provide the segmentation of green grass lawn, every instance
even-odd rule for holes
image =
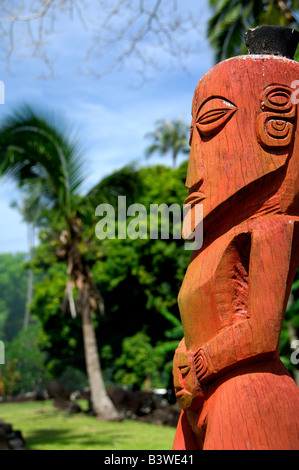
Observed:
[[[51,401],[43,402],[9,403],[0,403],[0,419],[12,424],[14,430],[20,430],[26,442],[26,449],[31,450],[171,450],[175,432],[175,428],[154,425],[131,420],[125,420],[119,423],[99,421],[94,417],[83,414],[68,414],[56,409]]]

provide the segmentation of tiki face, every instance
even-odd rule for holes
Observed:
[[[202,406],[205,391],[205,387],[199,385],[196,375],[195,369],[192,358],[186,349],[184,338],[180,343],[176,351],[173,363],[173,369],[174,385],[177,401],[183,409],[194,411],[198,409]]]
[[[281,193],[281,202],[285,209],[294,203],[299,190],[297,161],[298,157],[297,105],[291,101],[294,90],[291,86],[298,76],[298,63],[292,60],[279,57],[261,56],[243,56],[222,62],[205,75],[196,88],[192,106],[192,120],[190,140],[191,149],[186,184],[189,190],[189,196],[185,202],[194,201],[203,203],[204,218],[224,202],[229,200],[240,191],[248,189],[247,198],[264,184],[264,177],[280,170],[288,173],[288,169],[291,165],[290,175],[286,174],[287,188],[287,195]]]

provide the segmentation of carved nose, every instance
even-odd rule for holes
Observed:
[[[201,195],[203,200],[204,197],[205,199],[205,195],[203,191],[203,179],[198,176],[199,177],[195,179],[194,175],[192,175],[193,184],[191,185],[187,185],[187,181],[189,182],[187,179],[186,182],[186,186],[189,190],[188,191],[188,195],[186,200],[187,202],[187,199],[192,199],[192,196],[195,195]]]
[[[199,191],[203,183],[203,179],[202,178],[199,169],[194,165],[190,165],[189,163],[186,181],[185,186],[189,189],[188,194],[192,194],[191,193],[196,191],[197,192]]]
[[[198,191],[201,186],[202,186],[203,182],[203,178],[202,171],[200,168],[199,161],[198,157],[194,154],[194,150],[191,148],[188,167],[187,171],[187,175],[185,185],[189,190],[189,194],[194,191]]]

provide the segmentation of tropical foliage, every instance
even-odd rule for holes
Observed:
[[[0,130],[0,174],[11,177],[17,184],[25,195],[39,209],[39,217],[45,220],[47,228],[44,233],[57,260],[64,262],[66,271],[65,295],[67,299],[67,304],[73,317],[79,316],[82,326],[86,364],[94,408],[98,416],[104,419],[118,419],[118,414],[106,392],[102,377],[92,317],[95,310],[103,310],[102,298],[93,281],[84,253],[80,246],[85,244],[82,239],[82,224],[80,208],[83,204],[79,194],[84,178],[84,167],[79,145],[69,127],[61,117],[36,112],[28,106],[23,106],[4,120]]]
[[[45,354],[42,349],[45,342],[44,334],[39,321],[35,320],[24,330],[23,328],[12,341],[7,343],[5,349],[6,363],[3,369],[3,377],[2,390],[4,396],[10,396],[14,394],[42,390],[51,378],[51,375],[45,363]]]
[[[96,217],[88,213],[82,220],[82,229],[84,236],[90,240],[86,256],[90,265],[93,278],[105,301],[105,314],[94,317],[100,351],[101,360],[107,382],[124,382],[128,380],[127,384],[143,386],[147,377],[153,386],[166,386],[171,376],[171,362],[174,350],[182,335],[176,298],[190,257],[190,252],[183,250],[182,240],[164,240],[136,239],[110,239],[98,240],[95,236]],[[41,235],[41,242],[38,248],[35,263],[35,271],[37,275],[44,273],[44,277],[35,287],[35,294],[31,312],[40,318],[48,339],[45,345],[49,360],[48,365],[52,373],[59,377],[69,365],[84,370],[84,359],[82,353],[82,340],[79,320],[71,318],[69,310],[62,313],[60,306],[64,295],[65,275],[61,265],[54,258],[47,240]],[[127,203],[133,202],[132,195],[138,187],[138,202],[146,207],[150,218],[150,204],[181,204],[186,195],[185,180],[186,162],[175,170],[161,166],[157,166],[137,169],[126,167],[107,177],[110,183],[122,181],[121,172],[126,176],[125,180],[131,184],[132,191],[126,188]],[[124,359],[128,354],[127,343],[132,341],[138,351],[141,336],[145,339],[142,348],[147,347],[154,352],[153,364],[159,363],[158,374],[151,366],[151,372],[142,364],[137,365],[143,353],[139,351],[133,361],[134,367],[126,368]],[[90,192],[94,200],[99,202],[104,182],[99,183]],[[117,215],[117,198],[110,197]],[[144,374],[136,373],[136,366],[139,371],[143,370]],[[170,235],[173,230],[170,223]]]
[[[247,0],[243,1],[237,0],[210,0],[209,2],[212,8],[213,14],[208,24],[208,36],[215,51],[215,58],[217,62],[246,52],[246,48],[244,42],[244,32],[251,28],[262,25],[276,25],[298,28],[298,17],[295,17],[299,7],[299,0]]]
[[[183,333],[176,299],[190,258],[190,253],[184,249],[182,240],[164,240],[159,236],[157,240],[143,239],[110,239],[98,240],[95,236],[95,228],[98,218],[90,211],[86,211],[82,219],[82,249],[98,290],[102,293],[105,303],[105,315],[93,315],[93,322],[99,346],[102,367],[106,384],[121,384],[133,387],[148,388],[168,387],[171,381],[173,353]],[[43,335],[39,337],[38,346],[42,351],[42,357],[46,364],[47,373],[60,378],[67,376],[69,386],[79,383],[76,377],[86,372],[80,315],[73,319],[69,307],[61,308],[66,302],[65,287],[68,277],[64,265],[56,256],[46,230],[41,230],[39,243],[34,260],[33,267],[37,279],[34,298],[31,308],[31,324],[37,316],[41,323]],[[183,162],[176,170],[162,166],[140,168],[126,167],[112,174],[94,187],[90,192],[94,202],[99,202],[106,181],[117,183],[127,182],[126,193],[128,203],[134,202],[133,195],[138,190],[138,201],[146,207],[149,215],[151,204],[181,204],[186,195],[185,180],[187,163]],[[281,358],[293,374],[296,366],[290,362],[290,334],[291,328],[298,332],[298,281],[293,286],[293,300],[286,314],[281,341]],[[117,193],[111,196],[107,192],[107,197],[114,206],[117,215]],[[23,339],[16,338],[16,344],[22,344]],[[37,360],[30,354],[30,364]],[[20,390],[20,383],[16,382],[15,390]],[[43,370],[41,363],[36,369]],[[7,351],[14,351],[17,345]]]
[[[83,195],[82,188],[85,177],[84,158],[74,130],[60,116],[37,112],[25,105],[3,120],[0,131],[0,173],[12,178],[20,188],[23,202],[17,207],[30,227],[39,227],[39,245],[28,258],[23,255],[0,255],[0,335],[7,343],[8,362],[3,381],[7,390],[19,391],[39,383],[36,375],[31,376],[29,370],[37,370],[42,384],[49,376],[62,377],[79,377],[81,383],[85,383],[84,374],[87,370],[91,390],[100,389],[102,396],[107,397],[102,377],[102,369],[106,383],[118,383],[138,387],[164,387],[168,385],[171,374],[173,352],[183,334],[176,299],[191,254],[183,248],[183,242],[171,236],[167,241],[159,235],[155,241],[145,237],[138,239],[97,239],[95,235],[96,223],[95,208],[102,203],[110,203],[114,208],[118,230],[118,195],[126,196],[127,207],[137,201],[146,207],[149,221],[151,204],[182,204],[186,195],[185,180],[187,165],[186,160],[178,166],[178,158],[188,154],[188,127],[181,119],[157,120],[155,130],[146,135],[150,143],[146,150],[147,157],[157,154],[162,156],[169,155],[173,163],[173,169],[161,165],[139,168],[132,165],[122,168],[106,177]],[[244,52],[244,30],[263,24],[274,24],[292,27],[298,27],[297,13],[299,0],[209,0],[213,13],[208,25],[208,34],[218,61]],[[293,374],[296,368],[290,361],[290,340],[298,335],[298,282],[296,279],[283,328],[281,342],[281,358]],[[22,348],[25,352],[26,361],[15,362]],[[99,408],[106,408],[110,419],[113,408],[102,404]],[[31,301],[33,271],[35,278],[34,297]],[[28,298],[30,303],[31,321],[29,321]],[[170,220],[170,234],[175,229]],[[94,403],[101,399],[94,394]]]
[[[5,341],[12,341],[22,327],[24,318],[26,303],[27,275],[26,265],[27,259],[27,255],[22,253],[16,254],[0,254],[0,289],[1,293],[0,306],[0,338]]]

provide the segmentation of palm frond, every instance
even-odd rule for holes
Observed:
[[[83,161],[78,143],[71,136],[70,125],[59,116],[48,112],[37,112],[27,105],[23,105],[14,112],[4,118],[0,126],[0,174],[8,176],[14,180],[19,187],[32,192],[39,191],[41,200],[45,206],[55,205],[65,212],[72,210],[72,198],[80,189],[84,178]]]
[[[209,21],[207,30],[211,45],[214,47],[217,61],[223,60],[230,57],[244,53],[245,47],[244,33],[249,29],[264,24],[269,24],[287,26],[297,26],[298,22],[292,13],[294,9],[298,9],[298,0],[287,0],[283,1],[273,0],[209,0],[210,5],[215,12]]]
[[[159,153],[162,155],[171,154],[174,161],[179,153],[184,154],[189,153],[188,140],[189,127],[184,123],[182,119],[174,119],[170,121],[162,120],[157,121],[155,131],[147,134],[145,137],[151,139],[152,143],[146,148],[145,153],[146,157],[150,157],[155,153]]]

